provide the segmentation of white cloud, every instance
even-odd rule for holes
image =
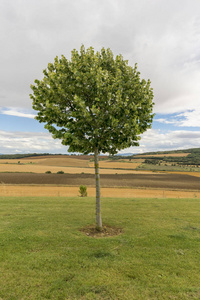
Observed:
[[[154,151],[179,149],[196,148],[200,147],[200,131],[192,131],[180,130],[170,131],[166,133],[163,133],[159,130],[155,130],[151,129],[144,133],[141,140],[141,146],[145,147],[147,151]]]
[[[163,133],[159,130],[158,130],[151,129],[146,131],[142,136],[139,147],[131,147],[127,152],[127,148],[119,153],[133,152],[131,153],[141,153],[155,151],[176,150],[181,149],[196,148],[200,148],[200,131],[190,131],[182,130],[170,131],[166,133]]]
[[[54,140],[49,133],[43,133],[21,132],[14,132],[0,131],[0,153],[3,154],[27,153],[62,153],[66,153],[67,151],[67,147],[62,145],[60,141],[61,140]]]
[[[2,106],[13,107],[31,107],[31,101],[28,96],[31,91],[29,87],[35,78],[41,78],[43,69],[58,55],[65,54],[69,59],[71,50],[75,48],[79,48],[83,42],[87,47],[93,45],[97,50],[102,47],[110,47],[115,54],[122,53],[125,59],[129,59],[131,65],[138,61],[138,67],[142,77],[151,79],[155,97],[155,112],[166,113],[180,112],[195,109],[200,100],[200,70],[199,66],[200,58],[200,19],[199,15],[200,5],[199,0],[183,0],[169,1],[157,0],[140,0],[128,0],[124,1],[118,0],[78,0],[74,1],[68,0],[38,0],[32,1],[18,0],[2,1],[0,3],[0,25],[2,29],[0,33],[1,45],[1,53],[0,62],[1,66],[0,87],[0,100]]]
[[[155,121],[160,123],[167,124],[176,124],[177,123],[174,119],[174,121],[162,118],[158,118],[160,119],[155,119]]]
[[[162,123],[165,124],[171,124],[178,127],[200,127],[200,107],[194,110],[183,112],[179,114],[173,115],[173,117],[167,116],[165,117],[167,118],[160,118],[153,120],[156,122]]]
[[[56,139],[53,139],[49,133],[18,132],[0,131],[0,153],[3,154],[28,153],[67,153],[68,147],[62,145],[60,140]],[[122,153],[144,153],[144,152],[168,150],[181,149],[196,148],[200,147],[200,131],[190,131],[182,130],[170,131],[164,134],[160,130],[156,130],[150,129],[142,135],[139,147],[132,147],[119,152]]]
[[[192,111],[187,111],[183,113],[177,115],[178,117],[185,118],[180,122],[179,126],[184,127],[200,127],[200,108]]]
[[[21,117],[25,118],[29,118],[33,119],[36,115],[29,113],[25,112],[27,111],[22,111],[20,110],[19,112],[19,109],[13,109],[9,108],[11,109],[0,109],[0,113],[6,115]]]

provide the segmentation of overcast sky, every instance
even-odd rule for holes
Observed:
[[[29,95],[31,91],[30,86],[36,78],[41,79],[43,75],[42,70],[46,68],[48,63],[53,61],[55,56],[63,54],[69,59],[71,55],[71,50],[75,48],[79,50],[83,43],[86,48],[93,46],[95,50],[99,50],[103,47],[111,49],[115,55],[120,53],[133,67],[136,62],[142,78],[151,80],[154,92],[155,116],[152,129],[147,131],[142,137],[140,147],[127,149],[121,152],[132,152],[132,153],[196,147],[200,147],[200,0],[123,0],[0,0],[0,64],[1,68],[0,77],[0,153],[42,152],[61,153],[66,153],[67,148],[62,146],[59,140],[53,140],[48,132],[43,129],[43,125],[33,119],[36,112],[32,110],[32,105]]]

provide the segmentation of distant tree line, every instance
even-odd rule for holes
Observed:
[[[176,163],[180,165],[200,165],[200,151],[192,151],[188,156],[182,157],[165,156],[161,157],[149,157],[145,159],[145,163],[152,164],[169,163]],[[145,158],[145,155],[144,157],[141,158]]]
[[[59,154],[43,153],[30,153],[28,154],[0,154],[0,159],[18,159],[31,157],[44,156],[49,156],[47,155],[56,156],[58,155],[63,156],[75,156],[79,157],[77,156],[82,156],[82,155],[74,153]],[[90,155],[91,157],[91,154]]]
[[[171,154],[186,153],[195,153],[200,154],[200,148],[191,148],[189,149],[177,150],[165,151],[149,152],[144,153],[144,157],[146,155],[162,155],[162,153],[164,157],[164,154],[169,154],[173,155]]]
[[[156,157],[150,157],[147,159],[145,159],[145,163],[152,164],[157,165],[155,164],[166,163],[176,163],[180,165],[200,165],[200,157],[191,155],[189,158],[189,154],[187,157],[159,157],[159,159]]]
[[[30,157],[41,156],[53,155],[52,154],[46,153],[30,153],[28,154],[4,154],[0,155],[0,159],[18,159]]]
[[[139,159],[144,159],[145,163],[149,164],[158,165],[164,163],[176,163],[182,165],[200,165],[200,148],[193,148],[191,149],[178,150],[168,151],[150,152],[140,155]],[[109,156],[109,159],[114,161],[116,160],[123,159],[127,159],[131,160],[138,159],[138,155],[124,156],[116,155],[114,156]],[[173,155],[179,153],[191,153],[186,156],[181,157],[173,156],[165,156],[165,154],[169,154]],[[154,155],[162,155],[164,156],[157,157]],[[149,155],[151,155],[153,156],[149,156]],[[147,157],[148,154],[148,158]]]

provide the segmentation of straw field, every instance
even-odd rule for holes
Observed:
[[[38,196],[45,197],[43,196],[60,197],[73,197],[80,196],[78,187],[55,186],[21,185],[4,185],[0,184],[0,193],[1,197],[8,196],[17,196],[21,197],[34,196]],[[116,188],[101,188],[101,195],[104,199],[104,197],[109,197],[120,198],[122,197],[127,198],[131,198],[135,197],[140,198],[146,198],[144,197],[151,198],[200,198],[200,191],[169,190],[163,189],[144,189],[120,188],[114,187]],[[87,187],[88,197],[95,197],[96,191],[94,187]]]
[[[145,157],[143,156],[148,157],[185,157],[189,155],[191,153],[169,153],[167,154],[161,154],[145,155],[136,155],[136,157]]]
[[[0,164],[0,173],[5,172],[27,173],[44,173],[47,171],[51,171],[52,173],[56,173],[62,170],[64,173],[75,174],[87,173],[88,174],[94,174],[94,167],[87,167],[89,168],[83,167],[64,167],[62,166],[58,167],[54,166],[32,165],[27,164],[27,165],[7,164]],[[148,173],[145,171],[138,171],[125,169],[108,169],[106,168],[104,169],[100,167],[100,173],[103,174],[135,174],[133,173],[141,174]],[[148,172],[151,173],[151,171]]]
[[[42,156],[40,157],[24,158],[19,160],[17,159],[4,159],[0,160],[0,172],[13,172],[36,173],[44,173],[47,171],[51,171],[52,173],[56,173],[61,170],[66,173],[75,174],[86,173],[90,174],[94,174],[94,163],[89,155],[87,159],[86,158],[82,159],[81,156],[73,157],[75,156],[48,156],[44,157]],[[138,163],[119,161],[121,162],[104,161],[100,161],[101,174],[116,174],[114,173],[123,174],[128,174],[135,173],[134,169],[136,169],[142,162],[136,162]]]
[[[119,168],[119,169],[121,168],[129,170],[130,169],[135,169],[141,164],[143,160],[139,162],[132,162],[116,161],[118,162],[114,161],[100,161],[99,164],[100,168],[106,168],[111,169],[115,168],[113,169]],[[93,167],[94,163],[93,162],[89,162],[89,166],[92,167]]]

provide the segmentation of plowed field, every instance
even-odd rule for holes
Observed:
[[[120,187],[143,188],[170,189],[193,190],[200,190],[200,177],[198,177],[182,174],[170,174],[162,173],[160,174],[102,174],[100,181],[102,187]],[[34,184],[41,185],[57,185],[74,186],[78,186],[82,184],[89,186],[95,186],[95,180],[94,175],[90,174],[40,174],[18,173],[0,173],[0,183],[5,184],[21,184],[30,185]]]

